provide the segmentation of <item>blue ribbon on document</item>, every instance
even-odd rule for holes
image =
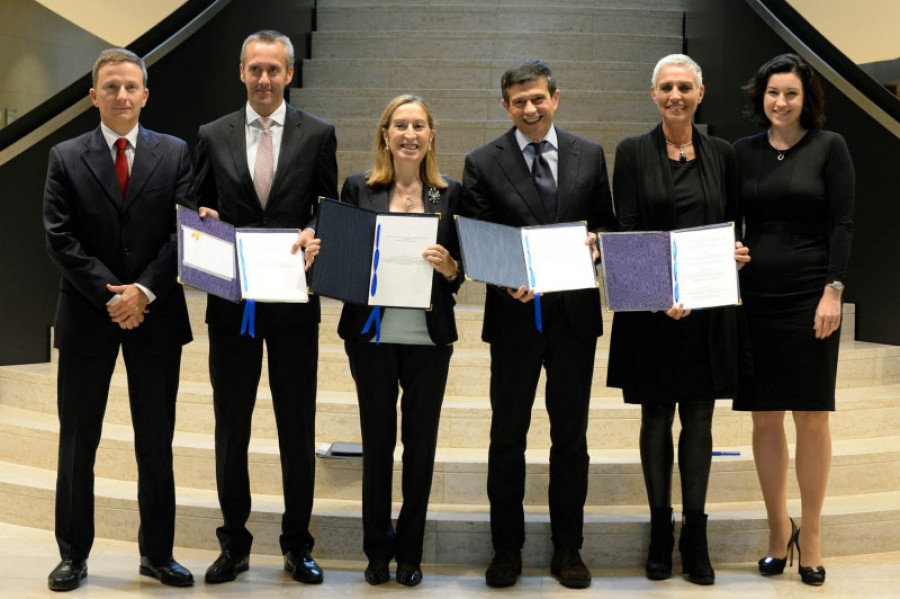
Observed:
[[[381,311],[379,306],[374,306],[367,320],[361,333],[366,335],[369,331],[374,321],[375,324],[375,338],[376,344],[380,344],[381,320]],[[376,231],[375,248],[373,260],[373,273],[370,288],[370,296],[375,296],[377,289],[377,272],[380,255],[379,245],[380,239],[381,223],[376,225]]]
[[[255,338],[255,301],[251,299],[246,301],[242,317],[242,321],[240,335],[247,333],[253,338]],[[245,292],[248,290],[247,270],[243,252],[243,245],[241,240],[238,240],[238,252],[241,265],[241,271],[242,285]]]
[[[674,284],[673,295],[675,303],[679,303],[680,297],[680,291],[678,281],[678,273],[677,250],[677,242],[673,240],[672,242],[673,270],[673,276]]]
[[[542,319],[541,312],[540,293],[536,292],[534,295],[535,323],[537,331],[542,333]],[[535,279],[532,264],[529,241],[527,235],[525,238],[527,262],[528,263],[529,279],[532,289],[535,285]]]

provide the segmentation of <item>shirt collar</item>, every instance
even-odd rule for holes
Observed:
[[[271,114],[269,116],[273,121],[275,125],[284,126],[286,111],[286,102],[282,101],[278,108]],[[247,102],[246,109],[246,125],[253,125],[256,120],[261,117]]]
[[[543,141],[547,141],[552,148],[558,150],[558,139],[555,126],[551,126]],[[524,152],[525,148],[533,141],[527,137],[516,127],[515,134],[516,140],[520,148],[520,150]]]
[[[112,149],[115,143],[118,139],[123,137],[127,139],[131,148],[136,148],[136,142],[138,137],[139,125],[137,125],[125,135],[120,135],[101,122],[101,131],[108,147]]]

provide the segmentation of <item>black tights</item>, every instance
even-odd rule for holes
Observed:
[[[682,492],[683,512],[704,512],[710,471],[712,446],[712,420],[715,401],[679,402],[679,416],[682,427],[678,444],[678,453]],[[674,455],[672,431],[676,404],[651,404],[642,406],[642,419],[640,435],[640,449],[642,466],[650,508],[666,508],[671,506],[672,471]]]

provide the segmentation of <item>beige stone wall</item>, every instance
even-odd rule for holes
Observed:
[[[100,50],[110,45],[106,42],[61,18],[33,0],[1,0],[0,5],[0,126],[7,125],[7,109],[12,108],[21,117],[24,113],[33,108],[89,71]]]
[[[821,33],[857,64],[900,58],[900,38],[897,34],[897,30],[900,25],[900,2],[892,0],[789,0],[790,4],[799,12]]]

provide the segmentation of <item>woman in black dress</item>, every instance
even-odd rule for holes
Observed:
[[[671,576],[674,541],[671,490],[674,454],[672,428],[677,405],[682,427],[678,447],[683,509],[683,527],[679,543],[685,579],[698,584],[713,584],[715,576],[708,557],[705,504],[711,462],[713,410],[716,397],[731,397],[737,377],[737,346],[734,308],[715,308],[697,312],[679,304],[664,312],[619,312],[614,315],[607,385],[622,388],[625,402],[641,405],[640,455],[651,513],[651,538],[645,575],[657,581]],[[663,121],[651,132],[623,140],[617,147],[613,186],[617,214],[622,231],[667,230],[726,222],[737,218],[738,178],[734,151],[728,142],[704,135],[691,122],[705,91],[700,67],[686,55],[669,55],[660,60],[653,72],[651,94]],[[739,266],[750,259],[745,248],[739,247],[734,254]]]
[[[758,563],[762,574],[781,574],[794,545],[802,551],[799,569],[803,583],[822,584],[826,578],[820,555],[820,526],[831,458],[829,412],[835,408],[835,386],[841,318],[841,297],[853,230],[852,212],[855,184],[854,168],[845,142],[839,134],[822,130],[824,100],[822,90],[811,68],[798,55],[786,54],[768,61],[744,87],[747,103],[746,114],[767,129],[761,133],[738,141],[735,145],[741,171],[742,213],[745,229],[745,243],[753,250],[754,262],[741,272],[741,285],[753,353],[753,373],[741,380],[733,407],[738,410],[752,410],[754,457],[767,512],[769,531],[768,554]],[[796,469],[802,508],[802,527],[798,532],[787,512],[786,491],[789,454],[784,427],[784,414],[790,409],[796,429]]]
[[[418,309],[374,308],[381,311],[380,340],[375,342],[375,328],[365,326],[373,307],[345,304],[337,330],[344,343],[358,396],[363,453],[363,549],[369,560],[364,579],[373,586],[390,580],[389,563],[396,558],[396,581],[406,586],[417,586],[423,579],[421,565],[428,502],[431,488],[441,408],[457,331],[453,311],[456,293],[462,281],[459,245],[452,215],[456,213],[461,188],[459,183],[441,176],[436,163],[436,128],[430,107],[416,95],[400,95],[388,103],[376,131],[374,169],[349,176],[342,187],[341,200],[380,213],[441,213],[436,244],[423,248],[422,256],[434,269],[430,310]],[[391,521],[393,458],[397,437],[397,411],[398,389],[402,389],[402,504],[395,529]],[[305,249],[309,261],[321,250],[318,239]]]

